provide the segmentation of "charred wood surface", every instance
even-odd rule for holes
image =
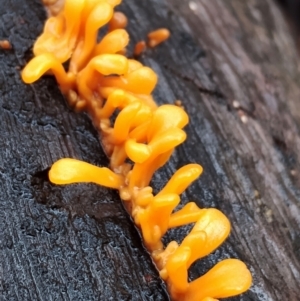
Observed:
[[[67,107],[54,79],[47,76],[34,85],[25,85],[21,82],[20,70],[32,55],[31,50],[33,42],[41,31],[46,17],[44,9],[39,1],[10,0],[2,2],[0,7],[1,25],[1,36],[11,42],[13,50],[1,50],[0,57],[1,110],[0,161],[1,192],[0,203],[0,301],[65,300],[77,301],[108,300],[168,300],[168,295],[149,256],[143,247],[139,235],[125,211],[116,192],[92,184],[61,187],[51,185],[48,180],[47,171],[54,161],[63,157],[79,158],[101,166],[107,166],[108,161],[102,150],[97,134],[86,115],[74,113]]]
[[[187,100],[187,109],[192,111],[190,137],[197,137],[194,145],[198,144],[199,161],[204,165],[205,173],[199,182],[199,190],[205,186],[211,193],[202,196],[200,204],[207,206],[213,204],[220,208],[230,217],[233,227],[231,236],[224,248],[230,248],[245,260],[252,268],[254,279],[254,284],[251,290],[242,300],[299,300],[300,282],[300,212],[299,153],[300,87],[299,60],[295,46],[280,10],[271,0],[263,1],[256,0],[242,1],[235,0],[219,1],[194,1],[187,6],[178,0],[170,1],[175,13],[181,15],[185,20],[199,48],[204,50],[205,55],[196,57],[190,68],[182,72],[188,83],[200,92],[194,101]],[[201,67],[209,71],[211,81],[204,81],[203,72],[198,71]],[[224,97],[218,97],[213,93],[205,93],[205,90],[216,91]],[[185,100],[190,95],[186,89],[186,95]],[[211,195],[212,203],[207,195]]]
[[[181,100],[190,117],[187,142],[177,149],[169,164],[158,172],[151,183],[158,192],[175,170],[187,163],[196,162],[204,166],[204,174],[182,197],[182,203],[192,200],[202,207],[215,207],[222,210],[232,222],[231,236],[221,248],[192,267],[190,275],[191,280],[204,273],[217,262],[228,257],[240,258],[249,266],[254,276],[254,284],[249,292],[232,300],[299,300],[300,282],[300,211],[299,126],[300,66],[293,42],[279,9],[272,1],[206,0],[189,2],[177,0],[125,0],[120,8],[129,18],[128,29],[132,38],[130,52],[135,42],[145,38],[148,32],[159,27],[168,27],[173,33],[169,41],[142,55],[141,60],[159,73],[160,81],[154,95],[159,103],[173,103],[176,98]],[[99,143],[97,134],[86,115],[73,113],[67,106],[53,78],[45,77],[35,84],[28,86],[21,82],[20,71],[32,55],[31,46],[42,29],[46,15],[39,1],[4,0],[0,7],[0,39],[8,39],[12,45],[12,50],[0,50],[0,96],[2,133],[0,137],[0,300],[169,300],[166,290],[141,242],[139,235],[123,208],[116,192],[90,184],[84,184],[59,187],[50,184],[46,172],[53,162],[62,157],[78,158],[100,166],[107,166],[108,162]],[[174,239],[180,242],[190,228],[184,227],[169,232],[165,239],[166,243]]]

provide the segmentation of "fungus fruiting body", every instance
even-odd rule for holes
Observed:
[[[142,54],[146,49],[146,42],[144,41],[138,41],[140,42],[136,43],[134,50],[134,56],[138,56]]]
[[[149,33],[148,36],[148,45],[151,47],[155,47],[169,38],[170,34],[169,30],[164,28],[159,28],[161,29],[158,29]]]
[[[12,47],[11,43],[7,40],[0,40],[0,48],[6,50],[10,50]]]
[[[54,163],[49,173],[50,182],[61,185],[83,182],[90,182],[119,190],[120,196],[136,224],[140,228],[144,241],[162,277],[166,281],[172,300],[193,301],[213,301],[217,298],[224,298],[245,292],[251,285],[251,275],[245,264],[236,259],[223,260],[204,275],[190,282],[188,280],[188,270],[195,261],[208,255],[222,244],[230,233],[230,222],[222,212],[213,208],[200,208],[193,202],[188,203],[179,210],[175,210],[180,202],[180,196],[192,182],[200,176],[203,170],[199,164],[189,164],[179,169],[166,184],[161,191],[154,195],[150,182],[153,174],[167,162],[176,147],[185,141],[186,135],[183,129],[189,122],[189,117],[181,106],[167,104],[158,107],[151,95],[159,79],[153,70],[137,61],[126,57],[122,54],[129,41],[129,36],[125,29],[127,19],[125,15],[114,11],[114,7],[122,2],[118,0],[66,0],[60,11],[47,20],[43,33],[38,39],[34,47],[35,56],[22,71],[23,82],[32,83],[48,72],[52,73],[69,102],[76,110],[85,110],[90,114],[95,126],[100,132],[105,150],[110,158],[110,168],[96,166],[71,158],[64,158]],[[191,231],[180,244],[174,241],[164,246],[161,239],[169,229],[194,223]],[[148,46],[154,47],[166,40],[171,33],[165,29],[160,29],[148,34]],[[108,29],[107,34],[97,43],[97,30],[107,25]],[[145,48],[145,41],[136,45],[135,55],[140,55]],[[62,64],[69,60],[67,72]],[[116,114],[114,122],[110,118]]]

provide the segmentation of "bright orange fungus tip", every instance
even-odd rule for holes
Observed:
[[[134,50],[134,55],[137,56],[141,55],[146,49],[147,45],[146,47],[146,42],[144,41],[140,41],[135,45]]]
[[[170,34],[170,31],[167,29],[163,28],[150,32],[148,35],[148,43],[149,47],[155,47],[169,38]]]
[[[99,130],[105,150],[110,157],[110,168],[98,167],[82,161],[69,158],[61,159],[54,163],[49,172],[49,178],[52,183],[60,185],[88,182],[119,190],[120,196],[136,224],[141,230],[145,244],[152,256],[162,278],[166,283],[173,300],[188,301],[217,301],[217,298],[225,298],[245,292],[251,286],[252,278],[244,263],[236,259],[227,259],[220,262],[204,275],[190,282],[188,278],[188,270],[195,261],[206,256],[218,248],[230,234],[230,222],[222,212],[213,208],[199,208],[195,202],[187,203],[178,210],[181,194],[203,173],[203,168],[197,164],[188,164],[177,170],[161,190],[155,195],[149,185],[154,173],[167,162],[177,146],[185,141],[186,135],[183,129],[189,122],[189,117],[181,106],[168,104],[157,106],[151,94],[155,88],[158,80],[157,74],[150,68],[133,59],[129,59],[122,54],[129,41],[128,33],[123,29],[127,24],[127,17],[119,12],[114,12],[114,8],[122,0],[65,0],[59,12],[47,20],[43,32],[34,45],[34,57],[22,71],[22,80],[29,84],[38,80],[43,74],[51,72],[55,77],[62,91],[76,110],[85,110],[90,114],[95,126]],[[175,241],[170,242],[167,246],[163,246],[162,239],[168,229],[194,223],[193,228],[180,245]],[[171,33],[166,29],[159,29],[148,34],[148,45],[154,47],[168,38]],[[108,24],[108,33],[97,43],[98,30]],[[134,55],[142,54],[146,46],[143,41],[136,44]],[[66,71],[62,64],[70,59],[69,67]],[[118,111],[114,123],[110,118]],[[54,5],[56,1],[48,0],[48,5]],[[133,163],[127,164],[128,158]]]

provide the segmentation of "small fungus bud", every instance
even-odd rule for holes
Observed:
[[[123,13],[119,12],[115,12],[110,22],[109,23],[109,31],[112,31],[116,29],[122,29],[126,27],[128,23],[128,19],[127,18]]]
[[[149,47],[153,48],[155,47],[169,38],[170,34],[170,31],[167,29],[163,28],[150,32],[148,35],[148,43]]]

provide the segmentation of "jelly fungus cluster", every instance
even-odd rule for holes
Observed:
[[[120,196],[142,234],[144,241],[160,273],[161,278],[166,281],[172,300],[191,301],[211,301],[241,294],[250,287],[252,280],[251,274],[243,262],[236,259],[228,259],[220,262],[204,275],[190,282],[188,280],[188,269],[195,261],[208,255],[222,244],[230,233],[230,222],[223,213],[216,209],[201,209],[192,201],[176,211],[182,192],[202,174],[202,167],[197,164],[188,164],[177,171],[158,194],[154,195],[153,190],[149,185],[153,174],[168,161],[175,148],[186,140],[186,134],[183,130],[189,120],[187,113],[179,106],[167,104],[158,107],[151,94],[157,83],[158,77],[152,69],[124,56],[129,37],[125,27],[127,23],[125,15],[113,10],[122,0],[67,0],[57,6],[61,9],[47,19],[43,32],[34,45],[33,51],[35,56],[22,71],[22,78],[25,83],[33,83],[46,73],[54,75],[61,89],[72,107],[79,111],[83,110],[88,112],[101,135],[104,148],[110,159],[110,168],[94,166],[88,163],[69,158],[61,159],[54,163],[49,173],[49,177],[52,183],[63,184],[90,182],[119,190]],[[174,240],[164,247],[161,239],[170,228],[179,227],[194,222],[194,227],[180,245]],[[165,28],[149,33],[148,47],[154,47],[168,38],[169,33]],[[97,43],[98,31],[105,26],[108,31]],[[145,48],[144,42],[135,47],[139,53]],[[68,61],[68,71],[62,65]],[[118,114],[113,123],[111,117]],[[129,165],[127,158],[134,162]]]

